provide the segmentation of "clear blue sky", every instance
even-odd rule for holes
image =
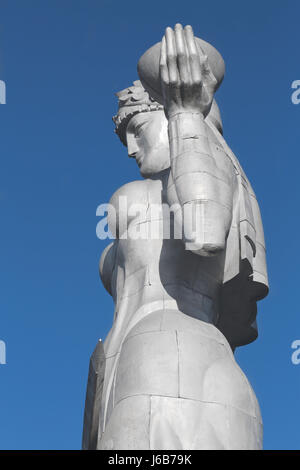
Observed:
[[[264,421],[264,445],[266,449],[300,449],[299,413],[300,367],[291,363],[291,343],[300,337],[299,278],[299,139],[300,107],[291,103],[291,83],[300,78],[299,59],[299,2],[270,0],[245,2],[239,0],[189,1],[151,1],[65,0],[0,0],[0,79],[7,83],[7,105],[0,105],[0,148],[1,152],[0,195],[1,232],[0,239],[0,338],[7,344],[7,364],[0,367],[0,449],[78,449],[81,445],[82,422],[89,357],[99,337],[105,338],[112,321],[113,303],[98,279],[98,259],[107,242],[96,239],[96,206],[108,201],[113,192],[124,183],[140,178],[137,167],[113,132],[112,116],[117,106],[114,94],[137,78],[136,65],[141,54],[162,37],[165,27],[179,22],[193,25],[196,34],[215,45],[224,56],[227,67],[226,78],[217,96],[223,115],[225,138],[238,157],[253,185],[260,203],[266,236],[271,291],[269,297],[259,304],[259,339],[251,345],[237,350],[237,360],[250,379],[259,400]]]

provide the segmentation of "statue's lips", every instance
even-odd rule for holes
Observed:
[[[141,155],[136,155],[135,158],[137,163],[139,167],[141,166],[142,162],[143,159]]]

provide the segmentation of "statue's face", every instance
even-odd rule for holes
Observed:
[[[128,156],[135,158],[140,169],[142,177],[148,177],[165,169],[170,166],[170,154],[168,136],[168,123],[163,110],[142,112],[132,117],[127,126],[126,133],[128,152]]]

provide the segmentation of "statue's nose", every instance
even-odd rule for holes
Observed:
[[[135,158],[138,150],[138,147],[135,139],[134,136],[128,133],[127,136],[127,142],[128,156],[132,158]]]

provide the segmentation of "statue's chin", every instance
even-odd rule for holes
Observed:
[[[140,169],[140,173],[142,177],[147,178],[154,177],[152,176],[157,176],[162,172],[170,168],[170,162],[167,162],[167,163],[160,165],[151,166],[141,165]]]

